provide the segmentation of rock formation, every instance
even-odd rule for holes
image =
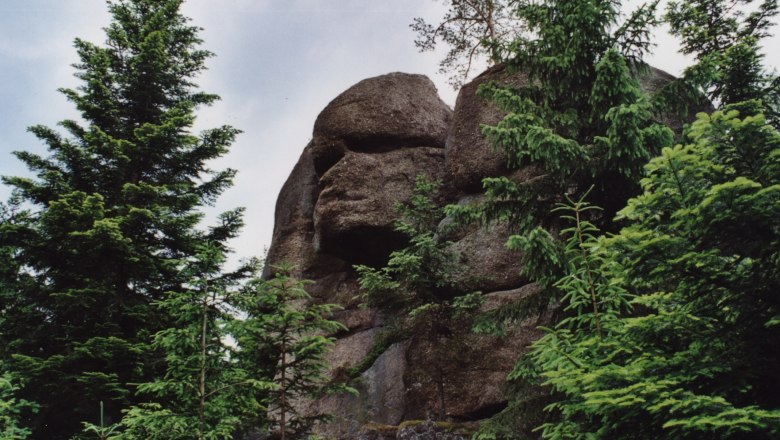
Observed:
[[[441,101],[432,82],[424,76],[394,73],[360,81],[332,101],[316,119],[312,138],[286,182],[277,200],[273,238],[264,275],[270,277],[273,263],[287,262],[297,265],[297,276],[315,281],[310,290],[315,300],[341,304],[345,309],[336,317],[349,329],[338,336],[329,360],[335,377],[365,362],[353,381],[360,395],[330,396],[310,404],[310,410],[336,415],[336,421],[320,429],[327,438],[355,439],[366,424],[397,425],[404,420],[425,419],[437,412],[435,385],[418,368],[427,355],[413,340],[388,340],[382,332],[382,317],[376,311],[360,308],[355,264],[384,265],[390,252],[406,243],[392,228],[397,215],[393,206],[409,197],[418,173],[444,181],[444,203],[471,203],[480,197],[480,181],[487,176],[510,175],[502,154],[491,149],[480,133],[479,124],[498,122],[502,115],[497,108],[474,94],[479,84],[492,80],[516,86],[527,82],[523,74],[510,74],[500,66],[489,70],[461,89],[454,111]],[[539,334],[531,321],[511,329],[505,337],[469,335],[464,352],[458,355],[458,372],[447,380],[444,391],[448,414],[453,420],[470,421],[488,417],[503,407],[502,389],[506,375],[519,355]],[[481,280],[479,288],[486,296],[485,309],[534,294],[534,288],[519,273],[519,256],[504,247],[509,232],[505,225],[499,224],[475,227],[449,235],[471,274]],[[642,82],[652,92],[672,78],[654,69]],[[526,169],[510,174],[517,180],[532,178],[539,170]]]

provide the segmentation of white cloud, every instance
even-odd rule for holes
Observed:
[[[418,53],[413,44],[414,35],[407,25],[418,15],[435,22],[444,12],[441,0],[189,0],[183,10],[203,31],[206,47],[218,55],[208,62],[209,69],[198,80],[204,90],[222,95],[223,100],[199,112],[198,129],[228,124],[244,130],[230,153],[213,165],[239,169],[235,187],[227,191],[210,214],[238,206],[247,206],[247,224],[241,239],[233,242],[239,256],[259,255],[270,242],[276,196],[310,136],[315,117],[330,100],[361,79],[393,71],[424,73],[433,79],[446,103],[454,105],[456,94],[446,82],[446,76],[437,73],[440,53]],[[0,174],[25,174],[25,170],[8,153],[15,149],[43,150],[38,141],[24,131],[28,125],[43,123],[51,125],[76,113],[55,89],[76,84],[70,64],[77,60],[71,44],[74,36],[100,43],[104,38],[101,28],[109,23],[103,0],[29,0],[0,3],[0,133]],[[656,52],[650,63],[678,75],[686,59],[676,52],[678,42],[659,31]],[[767,61],[778,67],[780,53],[773,51]],[[0,186],[0,199],[7,195],[8,189]],[[766,47],[778,46],[776,37]]]

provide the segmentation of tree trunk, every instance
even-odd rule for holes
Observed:
[[[286,391],[285,387],[286,375],[286,342],[283,338],[281,349],[281,361],[280,396],[280,430],[281,440],[285,440],[286,422]]]
[[[201,357],[200,362],[199,393],[200,395],[198,411],[199,419],[199,424],[198,439],[202,440],[205,421],[205,392],[206,370],[206,359],[207,325],[208,303],[208,297],[204,295],[202,312],[201,333],[200,347],[201,351],[200,356]]]
[[[444,376],[441,367],[438,367],[437,370],[438,377],[436,382],[437,390],[437,394],[439,410],[439,420],[444,421],[446,417],[445,397],[444,392]]]

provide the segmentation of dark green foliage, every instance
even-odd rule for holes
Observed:
[[[79,431],[81,421],[96,421],[96,402],[105,401],[108,422],[117,422],[121,408],[137,401],[131,383],[145,383],[166,371],[159,350],[149,343],[153,334],[176,323],[167,310],[152,305],[191,282],[181,263],[194,256],[202,243],[213,242],[219,247],[238,230],[240,213],[227,214],[222,224],[206,232],[195,229],[202,216],[197,209],[211,202],[229,185],[234,171],[210,171],[205,163],[224,154],[238,131],[226,125],[195,136],[190,133],[196,107],[214,102],[218,97],[198,91],[192,83],[211,53],[198,49],[198,30],[178,13],[181,0],[117,0],[108,4],[114,21],[106,28],[107,40],[104,47],[76,39],[75,44],[80,60],[75,66],[81,87],[62,91],[80,112],[84,123],[68,120],[60,123],[65,133],[40,125],[29,130],[47,145],[51,154],[46,158],[27,152],[15,153],[38,177],[4,177],[31,209],[25,220],[2,224],[3,252],[12,252],[18,265],[11,290],[3,286],[3,314],[0,332],[1,356],[11,370],[23,373],[28,380],[20,395],[41,405],[41,411],[26,421],[32,425],[34,438],[64,439]]]
[[[236,339],[244,352],[253,359],[271,357],[273,364],[269,365],[268,376],[275,384],[274,391],[267,396],[268,424],[270,432],[282,439],[307,438],[313,425],[328,418],[327,414],[301,414],[300,407],[295,405],[306,399],[320,397],[327,393],[354,392],[351,388],[328,382],[325,355],[335,341],[330,335],[345,329],[343,325],[329,318],[338,306],[331,304],[315,304],[304,288],[308,282],[295,279],[290,275],[291,266],[274,267],[274,276],[268,280],[255,280],[248,286],[254,295],[253,299],[254,305],[247,308],[249,315]]]
[[[410,200],[395,207],[403,218],[396,222],[395,229],[409,238],[411,244],[408,248],[392,253],[386,267],[379,270],[365,266],[355,267],[360,276],[360,285],[364,292],[367,305],[388,312],[393,316],[405,315],[422,306],[439,301],[438,294],[452,287],[457,264],[457,256],[446,250],[446,243],[441,243],[436,233],[438,224],[444,216],[442,208],[436,205],[434,199],[440,187],[440,182],[428,180],[424,175],[418,175]]]
[[[701,117],[690,129],[689,143],[666,149],[648,164],[642,184],[644,192],[618,214],[630,224],[614,237],[584,236],[581,261],[567,267],[566,276],[557,283],[566,293],[563,304],[577,314],[560,322],[550,333],[535,343],[530,358],[509,377],[539,377],[558,394],[558,400],[547,408],[560,418],[543,426],[544,438],[665,439],[768,439],[780,436],[780,401],[776,373],[780,368],[780,335],[778,331],[780,272],[780,134],[766,123],[757,103],[749,102]]]
[[[557,236],[562,225],[552,209],[567,196],[578,199],[589,189],[591,199],[604,210],[590,219],[597,227],[614,230],[612,218],[630,196],[637,193],[642,166],[664,146],[671,143],[673,134],[668,128],[655,122],[653,105],[641,91],[635,75],[645,67],[640,59],[650,45],[648,35],[655,22],[655,3],[641,6],[620,23],[620,2],[590,0],[586,1],[517,2],[517,15],[531,33],[512,42],[511,66],[528,76],[527,86],[514,90],[491,85],[481,88],[480,93],[508,113],[497,126],[483,126],[483,132],[494,147],[505,152],[508,168],[535,170],[531,179],[518,181],[506,176],[483,179],[486,201],[478,206],[450,206],[447,213],[459,221],[482,221],[507,220],[517,233],[506,245],[526,255],[522,270],[542,287],[542,294],[494,314],[498,319],[522,319],[539,311],[560,298],[560,291],[553,283],[562,276],[561,260],[549,252],[539,253],[538,246],[563,248]],[[482,320],[480,330],[501,330],[487,320]],[[534,234],[541,240],[525,241],[519,237]],[[542,254],[553,259],[541,262]]]
[[[772,20],[780,12],[777,0],[682,0],[670,2],[667,6],[666,20],[673,34],[683,39],[681,52],[695,56],[695,64],[686,69],[681,82],[707,93],[712,100],[722,105],[756,99],[763,101],[765,113],[772,124],[777,128],[780,115],[780,81],[774,73],[768,72],[762,64],[760,41],[770,35]],[[669,92],[676,93],[686,88],[674,83]]]
[[[457,345],[470,326],[473,313],[481,303],[481,293],[457,294],[458,279],[464,279],[458,255],[449,249],[451,243],[443,240],[437,233],[437,226],[444,216],[443,209],[434,202],[441,183],[436,181],[430,181],[423,175],[418,175],[411,199],[397,207],[403,218],[396,223],[396,230],[409,238],[409,246],[391,254],[386,267],[378,269],[365,266],[356,266],[366,305],[375,307],[387,315],[393,333],[412,334],[418,347],[429,354],[426,365],[422,367],[430,380],[436,384],[439,403],[439,417],[443,419],[445,414],[444,389],[448,375],[459,365],[455,362],[459,349]]]
[[[679,399],[674,406],[652,407],[637,388],[620,388],[611,399],[597,400],[600,385],[592,387],[591,361],[609,362],[629,352],[641,356],[629,339],[615,340],[616,324],[629,315],[631,295],[642,293],[641,278],[629,272],[631,265],[647,265],[648,272],[658,271],[659,259],[638,257],[621,261],[598,231],[617,231],[614,215],[631,195],[638,194],[643,165],[672,141],[670,130],[653,122],[655,111],[697,98],[696,90],[704,90],[725,104],[739,99],[764,97],[772,110],[772,78],[765,74],[756,51],[758,38],[764,36],[777,5],[765,1],[758,13],[748,16],[744,30],[733,32],[733,42],[711,50],[704,47],[707,39],[718,33],[707,27],[697,39],[688,34],[686,52],[713,54],[690,70],[684,81],[675,82],[651,103],[639,90],[634,75],[642,69],[641,56],[649,45],[648,30],[654,23],[654,4],[640,8],[622,24],[617,23],[619,2],[518,2],[518,14],[531,31],[530,37],[515,40],[513,64],[527,74],[529,85],[515,91],[489,85],[481,90],[508,114],[497,126],[482,129],[492,144],[506,152],[509,168],[533,167],[535,177],[522,183],[503,177],[485,179],[486,203],[475,207],[449,207],[449,213],[461,221],[504,219],[521,233],[510,238],[508,246],[523,252],[523,271],[542,288],[543,294],[479,321],[479,330],[500,330],[500,320],[526,318],[550,302],[556,305],[556,324],[509,377],[515,391],[507,409],[481,430],[481,438],[523,438],[521,433],[510,428],[512,420],[531,408],[533,383],[543,383],[553,390],[552,419],[542,430],[547,438],[707,438],[749,433],[748,424],[764,436],[775,415],[763,412],[765,408],[746,409],[757,401],[748,397],[737,411],[715,421],[703,419],[720,413],[702,402],[707,399],[731,399],[717,390],[699,401]],[[758,169],[745,169],[746,163],[760,163],[748,146],[755,144],[732,126],[720,126],[724,137],[733,136],[730,146],[712,146],[738,175],[755,175]],[[642,385],[663,394],[674,369],[666,367],[689,358],[671,353],[632,378],[647,379]],[[646,214],[659,222],[650,231],[699,215],[698,211],[673,212],[666,216],[654,212]],[[574,218],[559,217],[551,207],[565,196],[580,201],[570,205]],[[663,429],[665,413],[671,409],[691,418],[684,422],[672,422]],[[678,32],[688,20],[695,23],[707,16],[700,11],[671,24]],[[581,197],[590,186],[590,199],[604,210],[586,209]],[[681,388],[695,394],[702,378],[697,377]],[[717,21],[732,10],[728,5],[707,19]],[[658,304],[638,301],[633,307],[643,312]],[[680,375],[692,374],[697,364],[691,361],[687,370],[678,365]],[[604,382],[625,371],[603,370]],[[669,18],[688,5],[671,4]],[[739,109],[755,115],[755,105],[743,104]],[[697,183],[702,191],[715,183],[706,179]],[[678,273],[670,269],[662,278],[668,283]],[[743,427],[732,421],[743,416],[751,418]],[[715,371],[702,366],[703,375],[713,379]],[[759,150],[772,151],[772,141],[766,140]],[[717,278],[716,272],[728,270],[723,264],[706,278]],[[687,355],[696,359],[702,350],[698,347]],[[666,191],[657,199],[672,202]],[[627,406],[639,407],[636,413],[627,414]],[[691,166],[684,174],[703,172]],[[726,358],[733,354],[725,351],[717,354]],[[776,168],[771,161],[760,167]],[[699,223],[696,232],[707,231]],[[674,328],[665,322],[655,326]],[[678,297],[673,304],[686,304]]]
[[[175,318],[175,326],[154,334],[152,347],[165,354],[165,373],[149,383],[138,384],[138,392],[144,399],[144,403],[125,410],[120,428],[123,432],[110,438],[131,440],[220,439],[231,439],[257,415],[265,412],[263,403],[274,386],[270,378],[265,378],[249,365],[237,361],[238,350],[229,337],[240,333],[247,322],[236,317],[243,311],[239,307],[256,299],[252,290],[238,288],[236,284],[254,271],[253,265],[248,265],[233,273],[223,273],[224,253],[217,246],[207,246],[200,249],[199,253],[182,268],[190,282],[180,291],[170,292],[154,305]]]
[[[647,33],[653,24],[654,4],[640,8],[622,25],[618,25],[618,3],[596,0],[577,2],[519,2],[517,13],[534,37],[515,39],[510,65],[528,75],[528,86],[516,91],[492,86],[482,88],[481,93],[509,113],[496,127],[487,126],[482,129],[493,146],[506,152],[507,164],[511,169],[538,165],[544,172],[539,178],[520,184],[507,178],[486,179],[484,185],[488,199],[484,212],[489,218],[510,217],[521,230],[527,230],[545,222],[555,201],[565,193],[580,194],[595,183],[593,197],[605,201],[605,209],[617,209],[618,200],[606,200],[605,192],[616,187],[634,188],[642,166],[652,154],[671,141],[671,132],[653,122],[650,105],[639,89],[632,70],[642,67],[639,58],[648,46]]]
[[[555,324],[509,376],[515,391],[507,409],[482,428],[478,438],[524,438],[517,416],[531,412],[535,398],[527,385],[542,384],[552,390],[548,421],[539,428],[546,438],[656,439],[661,438],[776,438],[780,429],[780,412],[776,376],[780,363],[777,331],[780,248],[778,217],[780,162],[777,128],[778,80],[761,65],[760,44],[778,10],[777,1],[708,0],[670,2],[666,18],[674,33],[683,39],[683,52],[695,55],[697,63],[650,101],[640,93],[634,77],[642,68],[641,57],[649,46],[648,31],[654,23],[654,4],[639,9],[622,24],[617,23],[620,2],[588,1],[517,2],[517,12],[530,37],[514,40],[512,64],[528,75],[529,85],[514,91],[488,85],[481,91],[509,114],[496,126],[483,129],[492,144],[506,152],[509,168],[531,167],[536,177],[519,183],[507,178],[485,179],[486,203],[476,207],[451,207],[448,212],[460,221],[506,219],[520,231],[507,245],[524,252],[523,269],[546,293],[492,319],[523,318],[552,300],[559,314]],[[725,111],[703,116],[689,130],[688,144],[669,149],[672,137],[668,129],[653,123],[653,113],[699,104],[702,91]],[[550,208],[563,198],[570,198],[564,217]],[[600,231],[614,232],[620,222],[629,225],[613,238],[599,237]],[[585,190],[592,186],[589,199],[604,208],[597,210],[583,202]],[[489,319],[480,322],[481,329],[494,330],[498,326]],[[620,210],[628,197],[645,192]]]
[[[18,318],[16,306],[18,305],[20,296],[34,285],[32,274],[25,270],[20,260],[21,248],[13,243],[12,238],[27,234],[30,227],[31,218],[30,211],[21,208],[21,199],[18,193],[13,193],[8,203],[0,203],[0,329],[6,329],[19,323],[13,322]],[[5,362],[13,351],[13,345],[0,344],[0,362]],[[0,331],[0,339],[4,342],[11,342],[4,340]]]

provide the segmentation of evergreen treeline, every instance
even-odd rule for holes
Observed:
[[[60,122],[61,131],[39,125],[29,130],[49,147],[49,157],[19,151],[15,154],[37,177],[3,177],[4,183],[14,188],[13,197],[0,208],[0,409],[0,438],[73,439],[77,438],[156,439],[229,439],[240,433],[267,427],[267,411],[282,396],[304,397],[322,388],[318,375],[302,381],[277,380],[277,375],[312,371],[308,365],[320,366],[330,338],[299,337],[305,332],[333,329],[328,306],[310,310],[293,321],[293,302],[306,292],[281,269],[277,278],[265,282],[255,278],[258,261],[250,261],[233,271],[223,269],[228,240],[236,236],[242,225],[242,208],[222,213],[213,227],[199,228],[203,206],[210,205],[231,184],[235,170],[210,170],[208,162],[225,154],[240,131],[227,125],[192,134],[196,108],[216,102],[219,96],[199,91],[194,82],[212,54],[200,48],[199,29],[178,11],[183,0],[115,0],[107,4],[112,17],[103,46],[77,39],[74,44],[80,60],[75,66],[81,86],[60,91],[77,107],[83,122],[68,120]],[[276,430],[300,436],[308,425],[294,415],[274,424]]]
[[[437,184],[420,178],[412,200],[400,207],[399,231],[409,237],[409,246],[393,254],[386,268],[359,268],[367,303],[385,310],[399,335],[411,335],[431,347],[430,380],[437,385],[440,417],[446,413],[443,388],[457,333],[476,322],[478,331],[494,331],[511,322],[551,308],[556,320],[511,371],[509,405],[476,433],[480,439],[513,439],[540,436],[551,439],[767,439],[780,437],[780,145],[780,80],[762,64],[761,45],[779,11],[776,0],[682,0],[668,3],[660,17],[654,1],[625,14],[616,0],[478,0],[453,2],[445,23],[437,27],[415,21],[421,47],[432,48],[440,37],[454,48],[442,66],[462,72],[456,60],[480,52],[528,75],[528,86],[516,90],[488,84],[479,91],[508,113],[498,125],[484,127],[484,135],[505,154],[509,168],[536,166],[546,173],[524,184],[505,178],[484,179],[485,201],[481,205],[440,208],[430,203]],[[259,280],[254,259],[229,272],[223,267],[231,238],[242,228],[241,208],[221,214],[215,226],[200,229],[201,211],[229,187],[236,171],[208,169],[209,161],[225,154],[239,132],[228,125],[192,134],[196,109],[219,98],[199,90],[194,82],[211,54],[199,48],[198,30],[179,11],[182,0],[116,0],[108,3],[112,17],[103,46],[76,39],[78,88],[61,90],[81,113],[81,121],[62,120],[60,130],[36,125],[29,130],[49,147],[48,157],[16,152],[36,178],[3,177],[14,193],[0,208],[0,435],[3,439],[229,439],[262,431],[283,438],[304,438],[321,414],[299,414],[290,401],[348,387],[325,386],[323,357],[340,325],[328,319],[333,305],[299,306],[308,300],[304,281],[291,279],[289,267],[279,267],[271,280]],[[541,294],[487,316],[473,317],[480,295],[450,295],[459,266],[435,227],[445,213],[456,222],[506,220],[518,231],[506,245],[522,251],[521,269],[541,287]],[[695,61],[681,77],[650,98],[638,86],[654,27],[663,20]],[[717,108],[675,134],[662,123],[664,113],[681,112],[705,97]],[[528,419],[527,387],[543,387],[550,391],[542,421]]]

